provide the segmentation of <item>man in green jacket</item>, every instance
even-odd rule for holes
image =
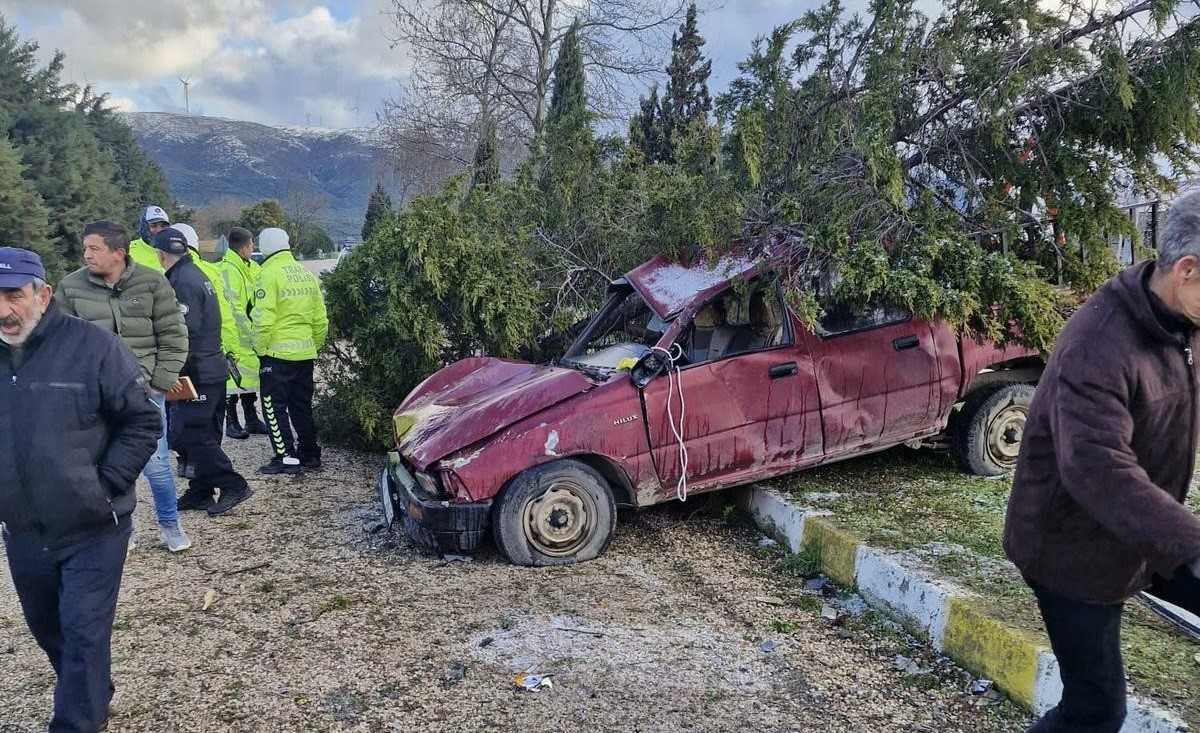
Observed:
[[[128,255],[129,236],[122,225],[109,219],[87,223],[82,232],[85,266],[62,278],[54,295],[64,313],[82,318],[119,335],[136,357],[144,377],[152,389],[152,398],[159,408],[163,423],[156,452],[142,471],[150,486],[162,537],[171,551],[178,552],[191,547],[191,542],[179,521],[176,490],[167,448],[163,395],[176,381],[188,355],[187,331],[174,291],[163,275],[133,262]]]
[[[171,225],[169,217],[163,208],[157,205],[149,205],[143,211],[138,223],[138,237],[131,240],[128,249],[128,255],[135,263],[161,273],[163,271],[158,261],[155,249],[149,243],[158,232]]]
[[[255,287],[254,304],[251,315],[255,352],[260,356],[260,373],[264,411],[274,454],[270,462],[259,469],[263,474],[298,473],[302,468],[317,469],[321,468],[321,449],[317,442],[312,415],[313,369],[315,358],[327,335],[328,323],[326,309],[318,281],[305,267],[294,260],[286,231],[276,228],[266,228],[259,234],[259,246],[264,258]],[[292,433],[293,425],[296,433],[294,444]]]
[[[252,434],[268,434],[267,429],[256,413],[256,394],[259,388],[259,359],[255,353],[250,316],[255,281],[259,267],[251,258],[253,240],[250,231],[240,227],[233,227],[227,237],[228,247],[216,263],[222,278],[223,293],[230,306],[238,334],[236,356],[239,379],[230,378],[227,384],[227,393],[225,435],[230,438],[243,439]],[[245,428],[239,421],[237,411],[239,400],[245,414]]]

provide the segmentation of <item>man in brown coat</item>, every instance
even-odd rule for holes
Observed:
[[[1117,733],[1127,713],[1124,668],[1120,650],[1120,619],[1124,601],[1143,589],[1193,612],[1200,612],[1200,519],[1184,506],[1196,458],[1200,421],[1197,387],[1200,354],[1200,193],[1177,200],[1169,215],[1157,260],[1126,269],[1099,289],[1068,322],[1056,344],[1030,408],[1005,523],[1004,549],[1035,592],[1064,686],[1061,702],[1030,729],[1031,733]]]

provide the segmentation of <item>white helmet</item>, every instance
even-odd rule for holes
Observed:
[[[199,247],[199,240],[198,235],[193,227],[185,223],[177,223],[172,226],[184,235],[187,242],[188,247],[194,250],[198,251]]]

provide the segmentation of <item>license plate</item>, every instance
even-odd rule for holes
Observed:
[[[390,488],[390,478],[387,474],[385,468],[385,474],[381,477],[380,490],[384,518],[389,529],[393,525],[395,518],[395,509]]]

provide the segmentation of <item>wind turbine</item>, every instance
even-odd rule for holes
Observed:
[[[185,98],[185,112],[190,113],[190,105],[188,92],[189,82],[190,77],[186,78],[178,78],[178,81],[183,85],[183,89]]]

